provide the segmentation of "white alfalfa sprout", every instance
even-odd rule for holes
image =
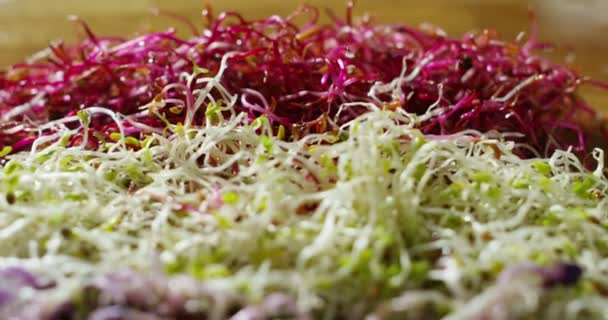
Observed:
[[[58,141],[46,147],[13,156],[0,175],[2,192],[13,193],[14,203],[0,198],[0,266],[21,266],[59,281],[53,293],[65,297],[85,278],[124,267],[145,270],[161,268],[170,273],[188,273],[224,290],[242,291],[252,301],[279,289],[297,295],[301,304],[310,309],[329,311],[334,306],[370,302],[364,310],[371,310],[381,298],[368,296],[369,290],[393,289],[393,297],[383,302],[384,312],[407,313],[415,308],[409,301],[444,304],[453,309],[452,315],[474,314],[502,292],[491,284],[502,268],[531,260],[540,263],[567,259],[584,265],[587,280],[607,281],[607,251],[594,243],[606,243],[608,237],[600,223],[605,223],[607,206],[604,196],[608,182],[599,169],[590,174],[570,151],[556,152],[552,157],[523,160],[513,154],[513,144],[502,140],[500,134],[471,131],[448,136],[425,137],[413,127],[417,118],[403,111],[387,111],[377,107],[341,128],[339,139],[334,133],[310,135],[298,141],[286,141],[274,135],[265,116],[250,124],[246,114],[233,112],[236,97],[226,92],[215,77],[198,79],[206,88],[196,91],[195,111],[210,103],[210,90],[223,91],[226,117],[218,115],[216,124],[201,127],[169,125],[165,134],[154,133],[138,150],[129,149],[123,139],[108,143],[104,150],[86,150],[80,146],[67,148]],[[570,314],[576,314],[576,301],[597,311],[590,298],[567,300]],[[420,290],[423,282],[431,280],[439,283],[434,291]],[[125,117],[100,108],[92,110],[122,121]],[[594,184],[581,192],[579,182],[594,178]],[[522,283],[522,289],[538,290],[536,283]],[[130,121],[136,124],[137,116],[129,116]],[[427,258],[440,252],[439,259]]]

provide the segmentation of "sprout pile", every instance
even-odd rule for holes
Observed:
[[[596,148],[587,154],[584,130],[575,124],[590,111],[574,91],[583,78],[530,52],[538,46],[533,39],[521,48],[495,39],[487,32],[451,41],[435,29],[432,34],[399,25],[376,25],[369,21],[353,22],[350,15],[329,25],[317,25],[316,9],[306,7],[290,17],[248,21],[235,13],[208,16],[208,29],[188,42],[168,31],[129,40],[91,36],[77,47],[52,46],[49,53],[35,62],[14,66],[0,76],[0,111],[3,117],[0,213],[0,317],[20,319],[357,319],[601,319],[608,316],[608,180],[604,174],[604,151]],[[299,28],[293,20],[307,12],[312,19]]]
[[[537,41],[534,28],[528,40],[519,39],[515,43],[502,40],[493,31],[471,32],[458,39],[449,39],[439,27],[421,30],[398,24],[377,24],[370,18],[354,21],[350,5],[345,19],[334,18],[332,23],[320,24],[318,8],[305,6],[287,17],[274,16],[259,20],[247,20],[237,12],[224,12],[215,17],[210,9],[204,10],[205,28],[192,27],[195,36],[185,40],[177,36],[174,30],[143,35],[129,40],[116,37],[98,37],[78,18],[72,19],[83,26],[88,38],[76,45],[52,43],[48,49],[34,56],[28,63],[16,64],[0,73],[0,116],[4,122],[0,130],[0,144],[11,148],[12,152],[28,149],[33,141],[32,133],[53,134],[52,128],[39,129],[39,124],[75,116],[78,111],[89,107],[102,106],[123,114],[134,114],[139,122],[162,129],[166,124],[153,114],[141,113],[140,107],[154,99],[164,101],[162,112],[172,122],[201,124],[205,119],[185,111],[193,109],[196,103],[190,92],[203,86],[196,81],[183,81],[183,73],[194,74],[198,78],[219,73],[222,64],[226,69],[220,83],[228,90],[240,96],[234,110],[248,113],[251,120],[264,113],[273,124],[286,126],[287,136],[330,131],[366,112],[367,108],[353,107],[344,108],[344,104],[364,102],[389,105],[416,114],[423,114],[430,109],[442,114],[419,124],[424,134],[450,134],[469,129],[485,132],[492,130],[523,133],[526,138],[511,136],[512,140],[532,146],[535,150],[516,150],[520,156],[548,156],[556,149],[567,149],[571,144],[578,153],[591,150],[587,137],[596,126],[581,126],[595,121],[596,114],[575,91],[583,83],[608,86],[580,76],[567,67],[552,62],[535,52],[548,46]],[[118,128],[108,117],[93,120],[89,129],[96,134],[88,140],[94,146]],[[129,135],[141,135],[141,128],[129,128]],[[208,93],[216,99],[221,96],[215,91]],[[71,142],[76,145],[79,137],[75,136]],[[601,137],[606,138],[602,125]]]

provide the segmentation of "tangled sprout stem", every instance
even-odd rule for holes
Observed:
[[[433,110],[419,116],[401,109],[383,111],[373,104],[359,103],[368,111],[334,131],[287,140],[284,133],[276,132],[268,115],[250,121],[249,114],[237,111],[239,100],[211,77],[204,88],[191,91],[195,109],[207,105],[203,127],[168,123],[159,133],[152,130],[140,139],[128,134],[129,128],[145,128],[135,115],[123,115],[106,108],[91,108],[76,115],[76,125],[55,124],[56,137],[43,135],[33,142],[32,150],[11,155],[0,174],[0,212],[0,279],[0,313],[23,318],[44,319],[113,314],[125,317],[235,319],[280,316],[296,319],[388,319],[392,317],[465,319],[478,318],[560,318],[598,317],[605,312],[607,236],[607,181],[603,174],[603,152],[596,149],[597,170],[589,172],[571,151],[557,151],[549,158],[523,159],[512,153],[515,145],[499,134],[470,130],[451,135],[422,135],[418,122],[433,116]],[[88,143],[95,113],[114,119],[119,132],[93,149]],[[212,90],[222,95],[223,105],[213,100]],[[70,138],[82,133],[79,143],[70,145]]]
[[[133,115],[139,123],[161,130],[166,124],[154,113],[142,113],[140,107],[153,101],[159,102],[159,111],[170,123],[185,122],[201,125],[205,120],[203,112],[191,112],[193,104],[191,90],[204,88],[207,82],[199,80],[219,74],[222,63],[229,53],[220,82],[224,88],[239,95],[234,110],[248,113],[250,121],[265,114],[276,128],[283,124],[289,137],[331,131],[368,110],[357,105],[345,108],[345,104],[365,102],[423,115],[432,105],[437,114],[418,125],[424,134],[452,134],[466,129],[521,133],[510,139],[534,147],[517,151],[521,156],[550,155],[555,148],[565,150],[571,145],[580,155],[594,147],[587,140],[594,127],[596,114],[575,92],[582,83],[602,84],[581,77],[568,68],[551,62],[535,52],[547,46],[537,42],[534,29],[526,43],[514,43],[502,40],[492,31],[471,32],[458,39],[447,38],[440,29],[423,31],[401,24],[378,24],[369,19],[353,20],[350,8],[345,19],[335,18],[328,24],[319,23],[319,9],[305,5],[288,17],[273,16],[258,20],[249,20],[236,12],[224,12],[216,16],[205,9],[205,28],[190,25],[196,34],[191,39],[182,39],[172,30],[148,34],[132,39],[96,36],[81,20],[74,18],[86,30],[87,39],[75,45],[56,43],[26,63],[17,64],[0,73],[0,115],[3,121],[0,133],[0,145],[6,153],[29,149],[39,125],[76,116],[79,110],[101,106],[125,115]],[[107,117],[96,116],[88,128],[92,135],[88,141],[93,148],[118,130],[116,122]],[[142,137],[142,128],[124,124],[131,136]],[[209,91],[210,98],[222,99],[221,92]],[[47,126],[41,133],[51,135],[57,130]],[[184,72],[195,77],[188,82],[181,76]],[[73,136],[71,145],[79,143],[79,136]]]

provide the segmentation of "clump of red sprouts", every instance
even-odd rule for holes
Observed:
[[[249,113],[252,120],[264,113],[275,126],[283,125],[291,136],[327,131],[360,115],[369,109],[346,104],[352,102],[372,103],[388,109],[403,108],[409,112],[423,114],[433,107],[437,112],[420,123],[419,128],[427,134],[449,134],[468,129],[517,133],[511,140],[533,147],[520,152],[522,156],[540,155],[572,146],[574,151],[582,153],[590,148],[582,119],[596,119],[597,115],[577,93],[577,88],[584,83],[607,86],[582,77],[566,66],[554,63],[536,52],[547,46],[537,41],[534,27],[526,43],[502,41],[492,30],[467,33],[459,39],[448,38],[441,30],[422,30],[400,24],[379,24],[370,19],[354,20],[350,4],[345,19],[334,17],[330,24],[319,23],[319,8],[303,6],[288,17],[273,16],[258,20],[249,20],[236,12],[224,12],[216,16],[208,9],[203,11],[204,28],[189,24],[195,35],[188,39],[178,37],[174,30],[146,34],[132,39],[96,36],[82,20],[74,19],[86,30],[87,38],[73,46],[55,42],[42,54],[25,63],[14,64],[0,73],[0,148],[4,147],[5,153],[27,150],[38,135],[53,134],[53,125],[43,125],[56,120],[68,126],[75,121],[79,110],[100,106],[125,115],[152,128],[165,128],[166,122],[183,123],[194,102],[192,92],[205,84],[185,80],[184,74],[194,74],[197,78],[215,76],[226,57],[227,67],[220,81],[227,90],[240,96],[235,109]],[[101,139],[118,130],[116,121],[105,115],[94,115],[88,128],[92,147]],[[127,134],[137,138],[145,134],[145,130],[126,121],[123,125]],[[201,125],[205,120],[203,107],[190,119],[192,125]],[[154,100],[161,106],[155,114],[140,108]],[[221,101],[221,94],[211,91],[210,96]],[[78,143],[82,139],[74,135],[70,143]]]

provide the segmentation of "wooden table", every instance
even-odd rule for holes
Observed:
[[[195,20],[199,17],[204,1],[180,0],[21,0],[0,0],[0,67],[23,60],[27,56],[45,47],[50,39],[74,40],[79,33],[78,28],[66,20],[67,15],[74,14],[84,18],[97,33],[108,35],[127,35],[142,31],[164,29],[172,25],[186,29],[177,22],[150,15],[147,9],[153,7],[165,8]],[[527,10],[530,1],[518,0],[358,0],[355,12],[360,15],[367,12],[384,22],[400,22],[415,25],[426,22],[440,26],[454,37],[472,29],[491,28],[498,30],[506,39],[514,39],[519,32],[527,30],[529,25]],[[608,12],[608,1],[595,1],[596,7],[579,4],[575,1],[557,0],[535,0],[533,4],[537,9],[541,34],[543,39],[570,46],[574,49],[576,59],[573,65],[583,73],[604,80],[608,79]],[[237,10],[252,18],[275,14],[286,15],[299,5],[300,1],[256,0],[210,0],[216,11]],[[583,93],[597,109],[608,111],[608,92],[586,88]],[[333,10],[339,14],[344,12],[346,0],[309,0],[308,3]]]

